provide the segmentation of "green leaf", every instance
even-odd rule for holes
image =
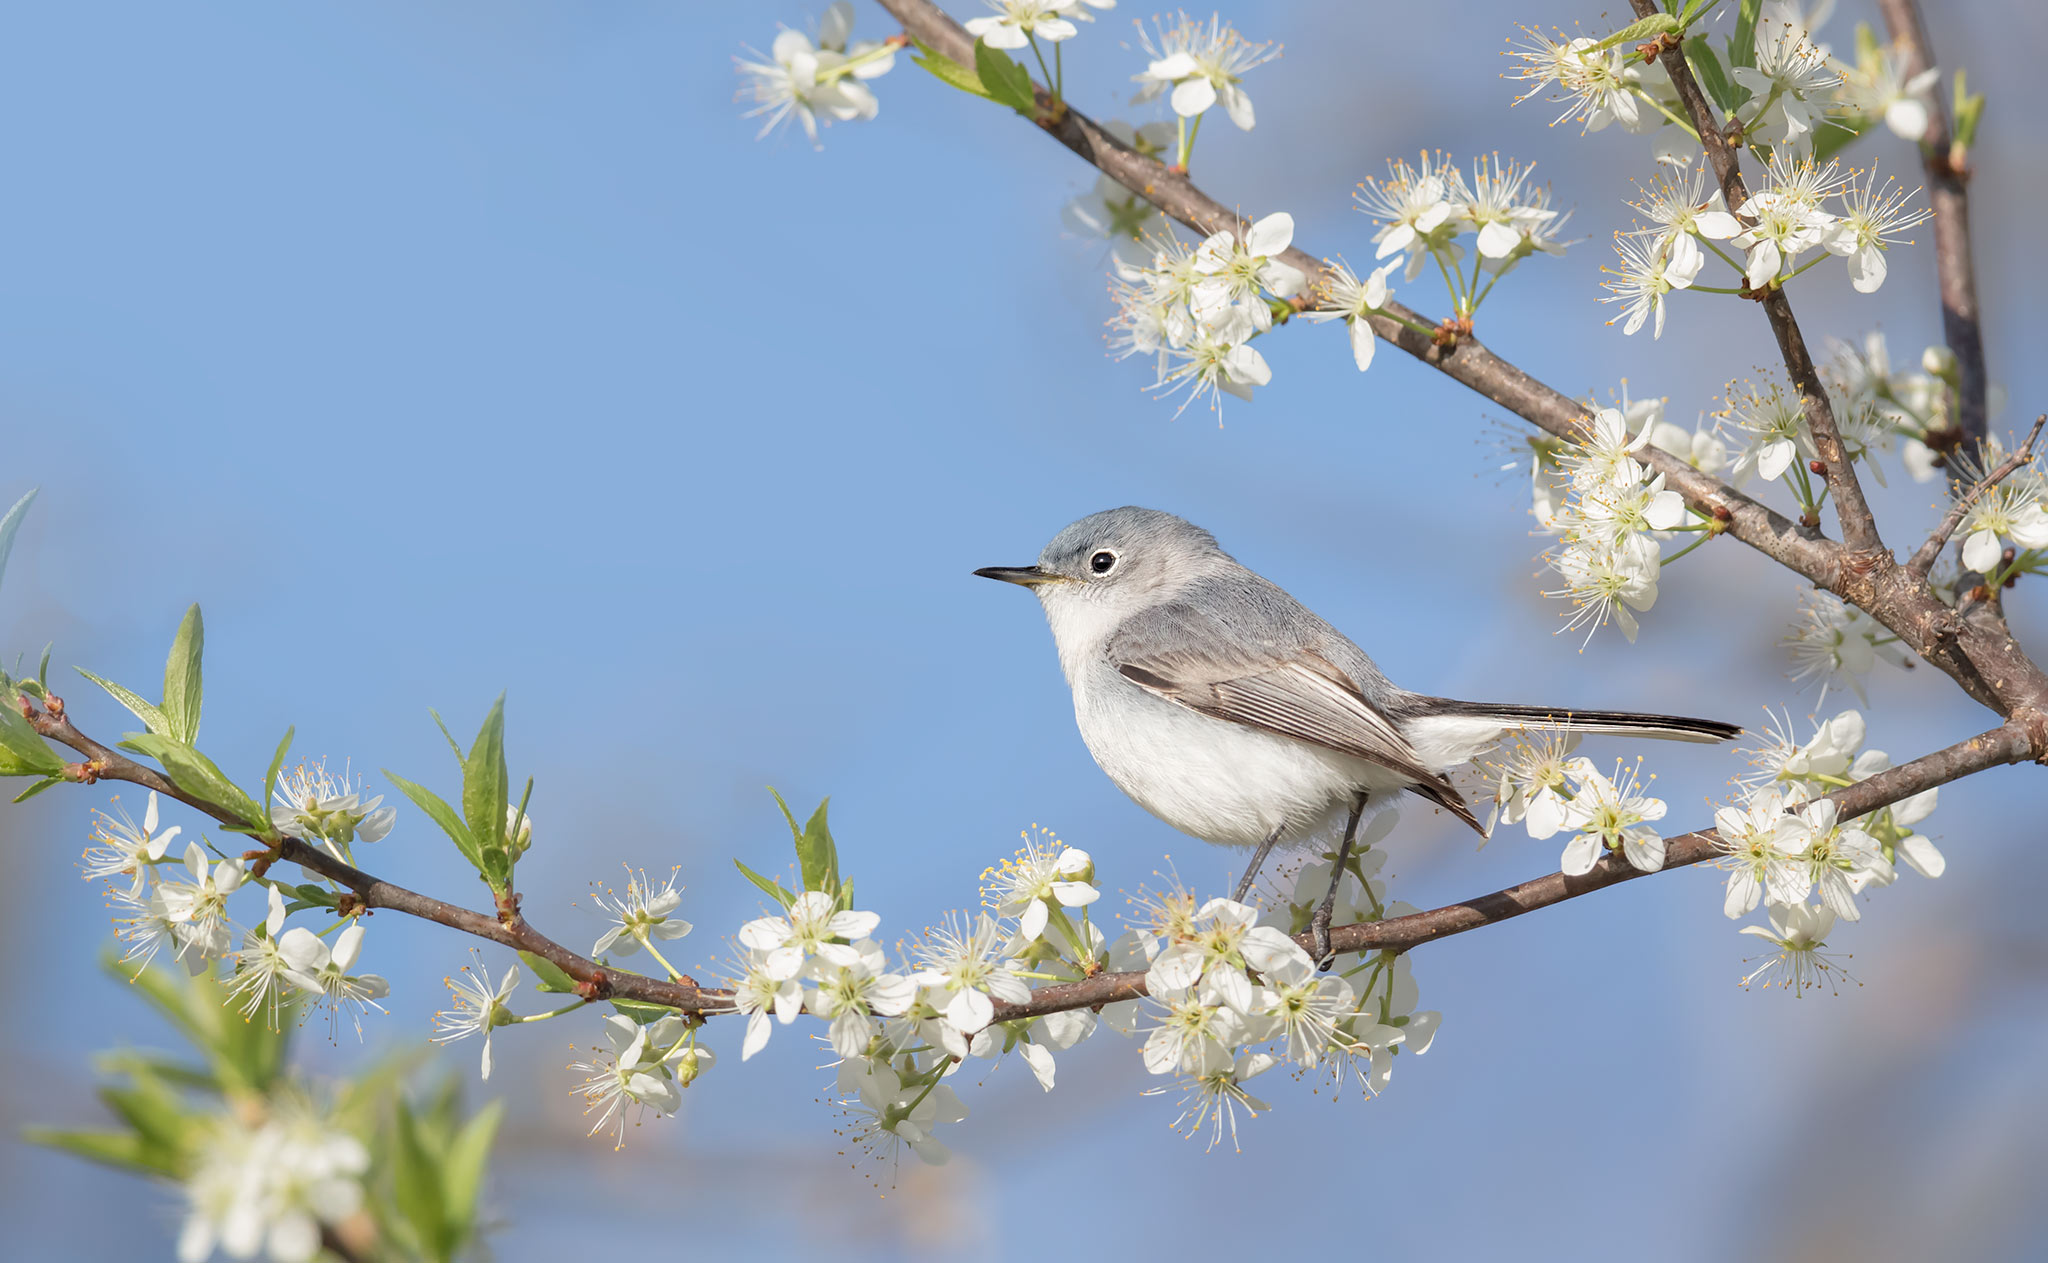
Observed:
[[[1604,50],[1625,43],[1641,43],[1679,32],[1682,28],[1678,19],[1667,13],[1654,13],[1618,30],[1596,45],[1592,51]]]
[[[1003,52],[990,48],[984,41],[977,39],[975,46],[975,72],[989,98],[1028,116],[1036,116],[1036,101],[1029,72],[1019,63]]]
[[[274,801],[276,783],[286,756],[295,734],[295,726],[291,726],[279,743],[266,773],[264,784],[263,801],[266,805]]]
[[[14,803],[19,804],[57,784],[64,783],[64,778],[57,776],[47,776],[33,784],[12,799]]]
[[[485,874],[495,889],[503,890],[509,881],[510,861],[504,847],[508,776],[503,744],[504,696],[501,692],[488,713],[464,762],[463,812],[471,835],[479,846]]]
[[[199,605],[194,602],[182,620],[165,666],[163,712],[169,724],[169,735],[188,746],[195,743],[200,721],[202,694],[203,621]]]
[[[1678,0],[1670,0],[1667,8],[1678,15],[1678,20],[1682,26],[1689,27],[1702,15],[1703,11],[1718,5],[1721,0],[1690,0],[1680,13]]]
[[[544,992],[561,993],[575,993],[577,989],[576,981],[558,966],[546,958],[524,950],[518,952],[519,958],[537,979],[537,989]]]
[[[383,768],[382,775],[403,793],[417,807],[444,830],[464,856],[483,874],[488,878],[480,848],[467,827],[451,806],[431,791]]]
[[[171,735],[170,724],[163,711],[156,706],[124,687],[113,683],[81,668],[74,668],[85,678],[99,686],[140,720],[149,732],[160,735]]]
[[[451,749],[459,765],[465,761],[465,752],[436,710],[430,707],[429,712]]]
[[[0,520],[0,577],[4,577],[5,567],[19,527],[33,501],[39,493],[39,488],[32,488],[17,501]]]
[[[67,763],[36,731],[14,703],[13,697],[0,695],[0,775],[33,775],[41,777],[53,777],[61,774]]]
[[[785,910],[794,903],[795,896],[781,887],[779,883],[756,872],[735,858],[733,861],[737,869],[752,883],[778,902]]]
[[[1966,72],[1960,68],[1954,73],[1952,98],[1954,122],[1953,145],[1965,152],[1974,145],[1974,135],[1980,124],[1986,101],[1984,93],[1970,94],[1966,87]],[[0,559],[4,559],[4,552],[0,552]]]
[[[54,642],[46,645],[41,657],[35,681],[42,687],[43,692],[47,696],[47,675]]]
[[[504,1111],[503,1101],[492,1101],[477,1112],[457,1133],[449,1146],[442,1168],[444,1216],[453,1250],[458,1251],[473,1238],[477,1201]]]
[[[1754,67],[1756,63],[1755,56],[1755,31],[1760,12],[1762,0],[1740,0],[1737,21],[1729,43],[1729,59],[1731,66]]]
[[[610,1001],[615,1010],[641,1025],[649,1025],[665,1017],[674,1016],[678,1011],[670,1007],[637,1001],[614,999]]]
[[[266,811],[226,776],[211,759],[189,745],[158,733],[128,734],[118,745],[157,760],[178,788],[235,817],[257,832],[267,832],[272,826]]]
[[[452,1257],[453,1243],[448,1239],[441,1172],[425,1142],[418,1122],[402,1096],[396,1102],[393,1182],[397,1206],[416,1233],[421,1247],[430,1258],[444,1260]]]
[[[822,801],[806,825],[796,844],[799,866],[807,889],[836,894],[839,884],[839,868],[835,845],[826,822],[828,799]]]
[[[1733,110],[1746,94],[1738,95],[1741,91],[1731,80],[1706,36],[1700,35],[1688,40],[1685,45],[1685,51],[1698,79],[1718,108],[1725,113]]]
[[[150,1146],[139,1136],[131,1132],[66,1130],[53,1128],[27,1127],[20,1134],[27,1143],[67,1152],[90,1161],[119,1169],[176,1178],[182,1174],[174,1157]]]
[[[972,69],[954,61],[919,41],[913,41],[921,56],[912,57],[913,64],[920,66],[942,82],[963,91],[985,99],[990,97],[990,93]]]

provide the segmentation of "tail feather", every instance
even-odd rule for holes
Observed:
[[[1429,709],[1433,714],[1495,722],[1504,727],[1555,727],[1571,731],[1710,743],[1728,740],[1742,734],[1742,727],[1724,722],[1697,718],[1622,711],[1590,710],[1505,703],[1478,703],[1444,699],[1429,699]]]

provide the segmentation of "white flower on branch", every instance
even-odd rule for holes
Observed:
[[[1637,870],[1655,872],[1663,866],[1665,848],[1663,838],[1651,824],[1666,815],[1666,803],[1640,792],[1640,761],[1632,767],[1618,763],[1612,779],[1587,766],[1570,805],[1567,825],[1579,831],[1562,853],[1561,868],[1566,875],[1577,876],[1590,872],[1603,850],[1619,850]]]
[[[1694,468],[1706,473],[1717,475],[1730,464],[1726,445],[1711,426],[1702,421],[1690,432],[1675,423],[1659,420],[1650,425],[1650,437],[1653,445],[1685,461]]]
[[[346,849],[356,841],[375,843],[388,834],[396,818],[396,808],[381,806],[381,795],[362,801],[360,777],[352,777],[346,767],[339,777],[329,772],[323,762],[298,765],[279,776],[270,813],[272,823],[281,833],[321,846],[338,859],[348,860]]]
[[[1359,185],[1353,197],[1361,211],[1382,223],[1373,236],[1378,260],[1409,251],[1407,280],[1414,280],[1431,243],[1446,247],[1456,226],[1447,227],[1454,210],[1445,173],[1456,174],[1445,155],[1423,151],[1415,168],[1400,160],[1388,160],[1389,174],[1385,180],[1370,177]]]
[[[585,1115],[597,1114],[589,1135],[609,1127],[615,1132],[615,1149],[623,1147],[623,1130],[630,1116],[636,1123],[650,1110],[658,1117],[674,1113],[681,1103],[681,1089],[714,1060],[710,1050],[696,1048],[693,1029],[685,1019],[671,1015],[644,1026],[618,1013],[605,1017],[606,1048],[594,1049],[590,1061],[573,1063],[569,1069],[583,1072],[586,1077],[572,1092],[585,1098]]]
[[[1755,26],[1755,65],[1732,67],[1734,82],[1749,91],[1760,108],[1743,121],[1750,132],[1782,128],[1778,143],[1784,149],[1802,147],[1810,149],[1813,129],[1822,120],[1833,89],[1842,82],[1825,47],[1815,44],[1796,5],[1780,0],[1766,0]]]
[[[1044,1091],[1050,1092],[1054,1088],[1056,1066],[1052,1053],[1073,1047],[1097,1028],[1097,1015],[1087,1010],[1069,1010],[1054,1013],[1027,1023],[1012,1024],[1022,1028],[1029,1042],[1020,1043],[1017,1050]]]
[[[1562,630],[1587,629],[1587,639],[1611,619],[1631,643],[1640,631],[1634,613],[1647,611],[1655,605],[1658,589],[1659,560],[1636,549],[1621,552],[1602,550],[1583,542],[1570,542],[1550,554],[1550,562],[1567,586],[1546,592],[1546,596],[1570,601],[1572,610]]]
[[[1884,253],[1890,244],[1913,244],[1897,235],[1932,219],[1932,210],[1906,206],[1914,193],[1887,177],[1882,185],[1878,184],[1874,165],[1859,182],[1851,178],[1840,191],[1845,213],[1824,245],[1829,252],[1846,258],[1853,289],[1860,293],[1874,293],[1882,284],[1888,271]]]
[[[842,1107],[852,1122],[851,1142],[878,1157],[891,1158],[899,1145],[906,1144],[928,1165],[943,1165],[949,1158],[949,1151],[933,1136],[937,1125],[962,1122],[969,1112],[954,1091],[943,1083],[921,1081],[909,1084],[889,1065],[860,1057],[841,1060],[836,1076]]]
[[[1741,446],[1731,470],[1738,485],[1753,472],[1768,481],[1780,478],[1797,461],[1803,463],[1817,455],[1798,396],[1789,393],[1776,383],[1766,392],[1753,387],[1738,395],[1730,394],[1725,420],[1741,435]]]
[[[1150,61],[1145,71],[1132,78],[1140,87],[1133,101],[1147,103],[1170,89],[1170,107],[1181,118],[1197,118],[1220,101],[1233,122],[1243,131],[1254,128],[1255,116],[1251,99],[1239,85],[1244,74],[1280,55],[1272,44],[1250,42],[1215,15],[1205,24],[1179,11],[1170,23],[1156,18],[1151,31],[1138,24],[1141,44]]]
[[[1497,157],[1483,156],[1475,160],[1469,181],[1461,168],[1447,168],[1447,197],[1460,227],[1475,233],[1478,252],[1488,260],[1505,260],[1523,246],[1525,233],[1556,218],[1558,213],[1534,196],[1535,190],[1525,195],[1523,186],[1534,169],[1510,160],[1504,167]]]
[[[893,69],[895,45],[888,42],[865,42],[848,47],[854,9],[846,0],[838,0],[826,11],[815,42],[800,31],[785,29],[776,36],[767,60],[734,59],[736,68],[748,81],[743,89],[755,103],[745,117],[767,116],[757,138],[764,138],[793,117],[800,122],[809,140],[817,146],[820,117],[828,122],[875,118],[879,102],[864,81],[876,78]]]
[[[1867,704],[1861,681],[1880,658],[1900,666],[1907,660],[1895,637],[1862,610],[1847,604],[1830,593],[1816,591],[1803,598],[1800,616],[1780,639],[1792,661],[1794,683],[1818,682],[1822,688],[1815,705],[1823,705],[1830,688],[1847,687]]]
[[[361,951],[364,929],[359,920],[351,920],[338,934],[332,948],[311,931],[299,926],[288,930],[280,937],[279,951],[295,972],[316,980],[321,1001],[330,1011],[330,1031],[334,1030],[344,1015],[351,1021],[359,1040],[362,1036],[361,1018],[366,1009],[386,1010],[376,1002],[389,994],[389,984],[383,977],[373,974],[353,975],[349,973]]]
[[[118,819],[104,811],[96,811],[92,838],[101,844],[84,852],[82,867],[86,880],[112,879],[121,875],[131,877],[130,894],[139,894],[147,884],[150,867],[162,861],[170,844],[181,831],[180,825],[159,831],[159,806],[157,793],[152,790],[148,794],[143,821],[139,827],[124,812]]]
[[[1824,247],[1836,240],[1840,220],[1823,208],[1824,200],[1840,191],[1846,182],[1834,160],[1819,168],[1810,159],[1796,158],[1788,146],[1776,151],[1760,176],[1760,187],[1736,210],[1740,216],[1756,222],[1732,238],[1733,244],[1748,252],[1744,274],[1750,289],[1761,289],[1772,283],[1807,250]]]
[[[1278,211],[1254,222],[1241,238],[1233,229],[1216,232],[1200,244],[1193,255],[1194,282],[1189,298],[1191,312],[1203,328],[1219,331],[1245,322],[1256,333],[1271,329],[1272,313],[1263,295],[1268,292],[1278,298],[1291,298],[1305,289],[1309,279],[1298,269],[1278,259],[1291,245],[1294,227],[1292,216]],[[1218,333],[1228,341],[1239,341],[1249,333],[1234,338]]]
[[[1237,1109],[1243,1108],[1252,1118],[1271,1107],[1249,1094],[1241,1084],[1277,1064],[1277,1059],[1268,1053],[1247,1051],[1235,1055],[1211,1043],[1200,1048],[1196,1061],[1184,1070],[1180,1082],[1182,1111],[1171,1125],[1193,1139],[1205,1130],[1209,1133],[1208,1149],[1213,1149],[1227,1133],[1235,1150],[1237,1146]],[[1167,1089],[1149,1089],[1150,1095]]]
[[[227,859],[210,866],[198,842],[190,842],[185,852],[185,865],[192,881],[164,881],[158,888],[166,918],[178,929],[180,960],[192,953],[202,960],[218,959],[226,954],[232,945],[232,926],[226,914],[226,900],[245,881],[246,873],[241,859]]]
[[[1030,1000],[1030,988],[999,955],[1005,932],[995,919],[981,913],[970,927],[957,917],[931,928],[911,952],[917,968],[910,977],[927,992],[932,1005],[946,1025],[963,1037],[970,1037],[986,1028],[994,1016],[994,1002],[1021,1003]]]
[[[452,1007],[434,1014],[434,1043],[448,1043],[477,1034],[482,1034],[481,1079],[488,1082],[493,1067],[492,1034],[495,1027],[517,1021],[506,1006],[521,982],[521,968],[516,959],[506,970],[501,980],[493,985],[479,953],[472,949],[472,963],[461,968],[458,976],[443,978],[451,994]]]
[[[1894,876],[1875,839],[1854,823],[1838,823],[1838,807],[1834,801],[1825,799],[1801,807],[1793,818],[1799,823],[1784,836],[1784,848],[1803,857],[1809,887],[1803,887],[1798,898],[1804,899],[1808,888],[1817,886],[1821,902],[1841,919],[1855,921],[1861,914],[1855,896],[1865,883],[1888,884]]]
[[[1147,233],[1161,224],[1161,216],[1153,204],[1108,175],[1100,175],[1089,192],[1076,196],[1063,205],[1062,222],[1078,236],[1108,242],[1117,260],[1142,263],[1149,254],[1145,241]]]
[[[765,1047],[771,1033],[770,1014],[778,1024],[787,1025],[802,1013],[803,991],[801,983],[796,977],[776,978],[768,971],[768,952],[746,951],[739,976],[730,980],[733,1011],[747,1017],[741,1060],[746,1061]]]
[[[1207,981],[1220,1000],[1241,1014],[1251,1015],[1256,994],[1245,970],[1270,971],[1295,958],[1307,962],[1306,954],[1291,938],[1273,927],[1254,925],[1257,914],[1250,906],[1218,897],[1205,903],[1195,914],[1192,936],[1169,943],[1148,968],[1148,987],[1164,992],[1178,992]]]
[[[863,1055],[877,1032],[874,1016],[896,1016],[908,1009],[916,996],[917,986],[910,977],[886,972],[883,950],[870,938],[831,952],[832,945],[806,963],[803,975],[805,1009],[829,1022],[829,1039],[836,1054],[842,1058]]]
[[[259,1010],[265,1011],[268,1029],[278,1030],[281,1011],[289,994],[287,985],[318,996],[325,990],[317,977],[301,971],[282,951],[279,941],[287,916],[284,898],[278,885],[268,887],[269,910],[263,926],[246,934],[242,949],[233,955],[237,966],[226,984],[230,1004],[238,1003],[245,1020],[252,1019]]]
[[[1961,552],[1964,566],[1987,575],[2000,565],[2007,540],[2018,550],[2048,548],[2048,482],[2037,467],[2030,464],[2021,468],[1979,497],[1965,516],[1956,533],[1964,540]],[[1984,471],[1998,467],[2007,457],[1997,440],[1988,440],[1977,458],[1965,461],[1969,485],[1981,480]]]
[[[1643,199],[1628,204],[1657,226],[1634,235],[1650,236],[1675,267],[1687,275],[1687,284],[1696,276],[1703,259],[1696,238],[1708,240],[1730,240],[1742,230],[1739,222],[1727,211],[1720,191],[1706,192],[1704,169],[1695,169],[1688,178],[1671,175],[1660,175],[1644,193]]]
[[[1744,787],[1759,788],[1773,784],[1801,784],[1816,794],[1827,793],[1843,784],[1865,739],[1866,727],[1862,714],[1852,708],[1816,725],[1814,736],[1803,744],[1793,740],[1789,716],[1772,715],[1763,745],[1739,752],[1751,755],[1752,771],[1737,779]]]
[[[1078,34],[1078,28],[1061,12],[1067,5],[1065,0],[988,0],[988,6],[995,11],[994,15],[971,18],[963,24],[967,32],[994,49],[1011,50],[1025,48],[1034,36],[1050,42],[1060,42]]]
[[[615,924],[594,943],[591,955],[596,958],[612,951],[621,956],[633,955],[650,939],[672,940],[687,935],[692,929],[691,923],[671,915],[680,905],[682,897],[675,884],[679,869],[672,871],[666,884],[657,891],[643,872],[629,869],[626,889],[623,895],[608,891],[592,895],[592,902],[610,915]]]
[[[1670,244],[1622,234],[1615,239],[1621,266],[1601,269],[1613,278],[1601,284],[1611,292],[1601,302],[1626,304],[1623,315],[1608,320],[1609,326],[1625,318],[1624,335],[1633,335],[1652,317],[1653,338],[1661,338],[1665,317],[1665,295],[1672,291],[1689,288],[1696,277],[1704,258],[1695,247],[1685,252]],[[1683,235],[1675,239],[1691,245],[1691,238]]]
[[[851,963],[853,959],[844,941],[865,939],[881,922],[878,913],[837,909],[834,897],[821,891],[807,891],[795,897],[786,917],[761,917],[742,925],[738,938],[745,947],[764,955],[763,967],[768,977],[780,981],[797,977],[810,957],[827,953],[840,963]]]
[[[1381,309],[1393,294],[1387,283],[1387,273],[1400,264],[1397,260],[1373,271],[1362,282],[1341,259],[1329,264],[1321,284],[1321,307],[1301,313],[1306,320],[1318,323],[1340,319],[1346,321],[1355,364],[1361,373],[1368,369],[1373,358],[1377,339],[1366,316]]]
[[[1015,945],[1029,944],[1043,937],[1055,909],[1084,907],[1100,898],[1100,892],[1093,884],[1093,864],[1087,852],[1063,845],[1049,830],[1033,829],[1022,834],[1024,845],[1011,857],[983,872],[982,898],[998,916],[1017,920]]]
[[[1743,926],[1739,933],[1764,939],[1778,950],[1740,982],[1746,989],[1762,978],[1765,989],[1774,985],[1797,997],[1825,982],[1835,991],[1836,979],[1851,980],[1834,957],[1822,953],[1826,938],[1833,930],[1837,915],[1828,908],[1796,903],[1782,905],[1773,903],[1767,908],[1771,927]]]
[[[1715,816],[1717,845],[1724,854],[1718,865],[1728,871],[1723,913],[1732,920],[1749,915],[1766,896],[1773,904],[1794,904],[1802,901],[1810,886],[1802,853],[1809,837],[1806,830],[1787,811],[1803,803],[1806,792],[1796,785],[1785,792],[1771,786],[1751,793],[1743,805],[1718,808]]]
[[[1343,977],[1318,973],[1306,953],[1297,948],[1294,956],[1283,957],[1265,972],[1265,986],[1261,988],[1258,1007],[1261,1015],[1271,1018],[1279,1028],[1275,1038],[1285,1040],[1287,1059],[1305,1070],[1313,1070],[1334,1053],[1341,1053],[1352,1041],[1340,1028],[1357,1013],[1357,996]]]
[[[1886,849],[1888,858],[1901,859],[1918,874],[1929,879],[1939,878],[1945,871],[1945,858],[1933,842],[1915,829],[1936,809],[1939,787],[1920,792],[1858,819],[1858,824]],[[1870,749],[1860,752],[1851,767],[1848,777],[1853,781],[1862,781],[1892,767],[1889,756],[1881,750]]]
[[[1579,744],[1578,734],[1561,731],[1547,731],[1519,737],[1496,756],[1494,764],[1500,768],[1495,795],[1495,825],[1524,823],[1531,839],[1545,840],[1563,829],[1571,818],[1572,783],[1594,771],[1590,761],[1573,755]]]
[[[1602,50],[1595,39],[1583,36],[1566,39],[1560,31],[1551,36],[1525,26],[1526,42],[1507,53],[1521,63],[1507,76],[1532,84],[1515,102],[1518,106],[1554,84],[1560,90],[1549,99],[1567,103],[1552,125],[1574,118],[1582,122],[1582,133],[1597,132],[1618,119],[1631,132],[1654,129],[1661,120],[1644,106],[1634,90],[1642,77],[1639,69],[1629,64],[1625,50],[1619,46]]]
[[[1843,81],[1837,97],[1854,110],[1870,118],[1880,118],[1898,137],[1916,143],[1924,139],[1931,117],[1927,97],[1939,79],[1939,69],[1931,67],[1908,79],[1901,78],[1900,54],[1896,47],[1879,45],[1874,39],[1859,39],[1857,66],[1836,65]]]

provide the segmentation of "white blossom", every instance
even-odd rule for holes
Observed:
[[[1834,977],[1849,978],[1833,958],[1822,953],[1827,935],[1832,932],[1837,915],[1827,907],[1795,903],[1787,905],[1771,904],[1768,908],[1771,929],[1753,925],[1741,927],[1740,933],[1764,939],[1778,949],[1764,963],[1741,980],[1745,989],[1761,978],[1766,989],[1775,984],[1796,997],[1828,980],[1832,990]]]
[[[818,144],[819,122],[871,119],[878,113],[878,101],[866,83],[894,68],[894,45],[887,42],[865,42],[848,46],[854,9],[846,0],[837,0],[825,13],[815,42],[800,31],[785,29],[778,33],[766,60],[756,51],[753,62],[735,57],[736,70],[748,80],[744,90],[756,103],[746,117],[767,116],[757,138],[763,138],[794,116],[814,146]]]
[[[387,835],[396,819],[396,808],[381,806],[381,795],[362,800],[360,777],[352,777],[347,767],[339,777],[329,772],[324,763],[302,764],[281,773],[274,791],[270,814],[273,826],[281,833],[319,845],[340,859],[348,859],[347,848],[357,841],[375,843]]]
[[[1144,104],[1170,89],[1170,106],[1182,118],[1198,117],[1219,101],[1238,128],[1249,131],[1256,124],[1252,101],[1239,84],[1244,74],[1280,55],[1271,44],[1250,42],[1215,15],[1205,24],[1179,11],[1171,22],[1155,19],[1152,29],[1139,25],[1140,42],[1150,60],[1144,72],[1132,78],[1140,87],[1133,101]]]
[[[521,981],[521,968],[516,958],[507,968],[502,978],[494,986],[479,953],[472,949],[472,963],[461,968],[459,975],[443,978],[451,994],[452,1007],[434,1014],[435,1035],[432,1042],[445,1043],[466,1038],[474,1034],[482,1034],[481,1079],[488,1082],[493,1065],[491,1036],[495,1027],[518,1021],[506,1005]]]
[[[763,966],[768,976],[778,981],[797,977],[809,958],[824,954],[841,963],[852,963],[853,956],[845,941],[865,939],[881,922],[878,913],[837,909],[833,895],[808,890],[796,896],[784,917],[762,917],[745,923],[737,936],[744,946],[764,955]]]
[[[964,22],[965,30],[991,48],[1009,50],[1024,48],[1035,36],[1050,42],[1059,42],[1077,35],[1079,30],[1062,12],[1070,0],[988,0],[989,7],[996,11],[994,15],[971,18]]]
[[[1642,793],[1638,783],[1639,764],[1627,767],[1619,763],[1612,779],[1588,768],[1570,804],[1568,826],[1580,831],[1565,848],[1561,862],[1562,872],[1573,877],[1590,872],[1603,850],[1619,850],[1634,868],[1651,873],[1663,868],[1664,840],[1651,824],[1666,815],[1666,803]]]
[[[875,1016],[894,1016],[903,1013],[916,997],[916,985],[910,977],[886,972],[883,951],[870,939],[864,939],[837,953],[814,956],[804,965],[804,1005],[808,1011],[829,1022],[829,1041],[840,1058],[864,1054],[876,1033]]]
[[[1843,214],[1824,247],[1831,253],[1847,257],[1848,270],[1853,288],[1860,293],[1874,293],[1882,284],[1888,272],[1884,254],[1889,245],[1905,240],[1898,235],[1932,219],[1932,210],[1907,206],[1916,190],[1909,191],[1889,177],[1879,186],[1874,165],[1859,181],[1852,179],[1842,187]]]
[[[1804,802],[1804,790],[1793,786],[1788,793],[1771,786],[1751,793],[1743,806],[1720,807],[1715,814],[1717,845],[1724,854],[1718,865],[1728,871],[1723,913],[1732,920],[1750,914],[1766,896],[1773,904],[1793,904],[1803,900],[1811,885],[1802,855],[1810,834],[1788,811]]]
[[[686,936],[692,928],[690,923],[671,915],[680,905],[682,896],[675,886],[678,870],[672,870],[667,883],[657,891],[643,872],[629,869],[626,889],[623,895],[608,891],[592,895],[592,902],[610,915],[615,924],[594,943],[591,955],[596,958],[610,952],[626,957],[637,952],[647,938],[670,940]]]
[[[1582,122],[1582,133],[1596,132],[1618,120],[1630,131],[1652,130],[1660,122],[1654,112],[1646,108],[1636,94],[1641,75],[1622,47],[1597,49],[1598,40],[1585,36],[1566,38],[1559,32],[1549,36],[1525,25],[1526,44],[1511,49],[1509,55],[1521,63],[1508,76],[1532,84],[1516,101],[1518,105],[1554,84],[1560,90],[1549,99],[1567,103],[1553,124],[1574,118]]]
[[[359,920],[351,920],[337,935],[332,949],[315,933],[301,926],[286,930],[279,940],[279,951],[295,972],[318,981],[322,1002],[330,1008],[330,1030],[345,1016],[350,1020],[360,1040],[362,1034],[361,1019],[365,1009],[385,1010],[376,1002],[390,993],[387,980],[375,974],[351,975],[349,971],[360,953],[365,930]]]
[[[1361,373],[1368,369],[1373,358],[1377,340],[1367,316],[1383,307],[1392,294],[1386,276],[1399,262],[1390,263],[1372,271],[1362,282],[1342,260],[1330,265],[1321,284],[1321,306],[1301,314],[1309,321],[1318,323],[1340,319],[1346,321],[1355,364]]]
[[[148,795],[143,821],[139,827],[123,812],[118,819],[104,811],[96,811],[92,838],[101,844],[84,852],[82,866],[86,880],[111,879],[121,875],[131,877],[130,894],[140,894],[147,883],[150,867],[162,861],[170,844],[181,831],[180,825],[159,831],[159,806],[157,793],[152,790]]]
[[[1384,180],[1369,178],[1360,184],[1353,196],[1361,211],[1382,223],[1373,236],[1378,259],[1409,252],[1407,279],[1413,281],[1430,245],[1445,246],[1456,227],[1450,223],[1454,210],[1448,177],[1457,174],[1445,155],[1423,151],[1415,168],[1401,160],[1388,160],[1389,176]]]
[[[982,897],[998,916],[1017,920],[1016,943],[1027,944],[1038,940],[1044,934],[1054,909],[1085,907],[1100,898],[1100,891],[1092,884],[1093,864],[1087,852],[1062,845],[1050,831],[1035,830],[1022,833],[1024,844],[1014,856],[983,872]]]
[[[188,1211],[175,1249],[180,1263],[199,1263],[218,1252],[239,1260],[264,1256],[278,1263],[307,1263],[321,1253],[321,1226],[337,1225],[359,1212],[364,1200],[363,1179],[371,1165],[368,1150],[353,1136],[335,1128],[303,1104],[287,1100],[268,1110],[258,1123],[251,1124],[246,1108],[211,1120],[193,1140],[194,1164],[184,1183]]]

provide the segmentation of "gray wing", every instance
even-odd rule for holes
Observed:
[[[1110,660],[1122,676],[1155,695],[1198,712],[1366,760],[1398,774],[1414,792],[1438,803],[1483,834],[1483,827],[1446,778],[1428,767],[1387,715],[1364,695],[1357,681],[1330,659],[1351,655],[1371,666],[1354,647],[1348,655],[1327,652],[1330,637],[1351,646],[1326,625],[1274,588],[1270,594],[1256,591],[1210,592],[1159,607],[1130,622],[1106,645]],[[1271,595],[1286,601],[1294,611],[1272,608]],[[1383,684],[1375,669],[1371,681]]]

